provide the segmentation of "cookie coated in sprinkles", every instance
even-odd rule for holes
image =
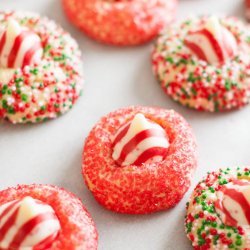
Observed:
[[[26,12],[6,12],[0,11],[0,32],[3,33],[9,21],[14,20],[21,27],[36,33],[40,38],[43,50],[43,54],[40,62],[31,64],[24,67],[14,68],[0,68],[0,118],[8,120],[12,123],[34,123],[44,121],[50,119],[55,118],[71,109],[80,95],[82,86],[81,59],[81,54],[77,44],[73,38],[59,26],[54,22],[45,17],[41,17],[37,14]]]
[[[246,25],[240,21],[233,17],[224,17],[218,18],[220,24],[233,34],[237,42],[238,50],[237,54],[222,64],[212,64],[200,59],[189,50],[185,45],[184,40],[189,32],[198,29],[210,17],[202,17],[200,18],[191,18],[178,24],[166,29],[158,39],[155,46],[152,56],[153,70],[164,92],[174,100],[185,106],[199,110],[212,112],[217,111],[224,111],[242,107],[249,103],[250,93],[250,62],[249,58],[250,48],[250,34]]]
[[[239,167],[237,168],[229,168],[221,169],[215,172],[208,173],[204,179],[198,183],[187,205],[187,213],[185,219],[185,230],[194,248],[198,250],[209,249],[213,250],[230,249],[239,250],[243,249],[245,250],[250,249],[250,230],[249,221],[243,223],[235,219],[249,217],[249,211],[244,208],[249,207],[249,203],[248,196],[249,195],[243,197],[241,192],[249,194],[250,186],[250,167]],[[225,190],[227,190],[228,195],[230,195],[230,200],[227,196],[227,203],[223,202],[223,206],[227,206],[224,212],[225,212],[226,217],[231,220],[225,221],[225,217],[218,209],[218,200],[222,192],[226,194]],[[233,183],[239,183],[238,187],[234,188]]]

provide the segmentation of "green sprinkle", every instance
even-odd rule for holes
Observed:
[[[74,90],[76,87],[76,83],[72,83],[74,84],[71,84],[71,86]]]
[[[225,87],[227,91],[231,90],[232,86],[232,82],[230,80],[226,79],[225,83]]]
[[[221,180],[219,182],[220,185],[224,185],[228,183],[229,182],[225,179]]]
[[[5,109],[9,108],[8,107],[7,100],[3,99],[5,100],[2,100],[2,107]]]
[[[204,244],[205,242],[206,241],[202,238],[198,240],[198,245],[200,246]]]
[[[191,23],[191,21],[190,20],[183,22],[187,25],[190,25]]]
[[[13,81],[16,83],[18,83],[23,82],[23,78],[21,77],[19,78],[17,78]],[[17,88],[17,85],[16,86]]]
[[[30,71],[31,74],[36,75],[38,74],[38,69],[36,68],[32,69]]]
[[[183,58],[179,60],[176,65],[178,66],[182,64],[187,65],[188,61],[185,59]]]
[[[194,96],[196,96],[197,95],[197,91],[192,87],[191,86],[191,91]]]
[[[192,222],[188,222],[190,223],[187,223],[186,227],[187,229],[187,233],[190,233],[192,228]]]
[[[44,51],[45,53],[49,51],[52,47],[50,44],[47,44],[44,49]]]
[[[15,114],[15,111],[13,107],[8,107],[7,110],[8,113],[11,114]]]
[[[172,64],[174,63],[174,61],[172,57],[168,57],[167,56],[166,61]]]
[[[199,215],[197,214],[193,217],[196,219],[200,218],[199,217]]]
[[[182,87],[181,86],[181,90],[185,96],[185,97],[189,98],[189,95],[187,91]]]
[[[214,101],[214,106],[216,113],[219,109],[219,102],[218,101]]]
[[[206,80],[208,81],[206,82],[211,82],[211,77],[209,76],[207,76]]]
[[[199,197],[196,197],[195,200],[199,205],[200,201]]]
[[[242,243],[241,239],[237,239],[235,243],[238,247],[239,246],[243,244]]]
[[[22,101],[27,102],[28,100],[28,96],[26,94],[22,94],[21,97]]]
[[[64,60],[69,58],[67,55],[63,54],[62,55],[58,57],[54,57],[54,60],[57,61],[64,61]]]
[[[207,197],[206,193],[205,195],[204,193],[202,196],[203,199],[206,199]]]
[[[215,71],[218,75],[221,74],[221,70],[220,69],[216,69]]]
[[[212,222],[211,226],[212,224],[212,227],[216,228],[217,226],[217,222]]]
[[[217,242],[219,238],[219,235],[215,235],[213,238],[213,244],[216,245],[217,245]]]
[[[195,77],[194,77],[192,72],[191,72],[188,77],[187,80],[188,81],[194,83],[196,81]]]
[[[194,65],[196,64],[194,60],[192,58],[191,60],[191,64]]]

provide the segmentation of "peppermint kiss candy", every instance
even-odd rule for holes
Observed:
[[[22,199],[12,201],[0,206],[0,249],[6,250],[9,249],[27,250],[38,249],[48,249],[47,247],[54,241],[58,234],[60,229],[60,224],[58,219],[52,207],[42,202],[31,197],[28,196]]]
[[[210,17],[202,29],[192,32],[191,31],[184,41],[185,45],[198,57],[202,60],[206,61],[211,64],[216,63],[224,63],[228,59],[234,57],[237,52],[237,43],[235,38],[231,32],[227,28],[222,25],[216,17]]]
[[[166,155],[169,146],[169,142],[165,130],[161,126],[145,118],[143,114],[137,114],[130,123],[129,122],[119,129],[113,140],[113,153],[112,158],[121,166],[136,165],[138,166],[144,163],[159,162],[163,160]]]
[[[217,212],[220,216],[223,223],[230,226],[237,226],[250,225],[250,182],[243,180],[235,180],[225,185],[217,192],[218,199],[215,203],[215,207]]]
[[[19,23],[13,20],[9,20],[6,28],[0,36],[0,68],[22,68],[28,65],[40,62],[43,54],[43,50],[40,38],[36,33],[30,30],[22,28]]]

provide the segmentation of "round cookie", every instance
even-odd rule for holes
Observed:
[[[166,30],[162,34],[157,41],[152,56],[153,70],[164,92],[174,100],[185,106],[203,111],[224,111],[239,108],[249,103],[250,91],[250,75],[249,67],[250,59],[248,55],[250,51],[250,47],[249,32],[247,26],[235,18],[231,17],[221,17],[207,16],[199,18],[191,18],[177,24]]]
[[[145,1],[137,0],[62,0],[65,12],[71,22],[78,27],[85,33],[94,39],[103,43],[123,46],[126,45],[136,45],[144,43],[154,38],[161,30],[165,26],[172,22],[175,16],[177,0],[149,0]]]
[[[25,247],[43,250],[47,249],[60,250],[72,249],[93,250],[97,250],[97,232],[93,221],[89,214],[83,206],[81,202],[76,196],[69,192],[56,186],[31,184],[33,185],[21,185],[0,191],[0,245],[1,249],[19,249],[19,247]]]
[[[21,12],[6,12],[0,11],[0,118],[6,119],[13,123],[33,123],[55,118],[71,109],[80,95],[82,78],[81,73],[81,54],[77,44],[73,38],[59,26],[51,20],[33,13]]]
[[[194,249],[209,249],[213,250],[218,249],[250,249],[250,195],[250,168],[240,168],[234,169],[226,168],[210,173],[201,181],[197,185],[187,205],[187,214],[185,220],[185,229],[188,237],[192,242]]]
[[[132,106],[112,112],[105,116],[94,126],[89,135],[84,146],[82,171],[85,182],[97,201],[106,208],[120,213],[137,214],[145,214],[167,209],[177,204],[181,199],[189,187],[193,173],[197,165],[196,150],[196,145],[194,137],[190,127],[183,117],[174,111],[157,108],[136,106]]]

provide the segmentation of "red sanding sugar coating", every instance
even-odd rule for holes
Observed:
[[[88,35],[94,39],[108,44],[119,45],[136,45],[144,43],[155,37],[161,30],[165,26],[172,22],[175,16],[177,0],[122,0],[118,1],[102,0],[63,0],[64,9],[70,21]]]
[[[169,208],[177,204],[181,199],[189,187],[192,176],[197,164],[196,159],[196,145],[194,136],[189,125],[184,118],[172,110],[167,110],[159,108],[143,107],[136,107],[132,106],[115,111],[102,118],[95,126],[90,133],[86,141],[83,154],[83,176],[88,187],[92,192],[97,201],[108,209],[121,213],[136,214],[144,214],[158,211]],[[168,149],[168,154],[162,162],[144,164],[140,166],[131,165],[122,167],[116,164],[112,157],[112,138],[119,128],[132,119],[138,113],[142,114],[147,118],[161,125],[165,130],[169,138],[170,145]]]
[[[245,14],[248,21],[250,20],[250,1],[249,0],[245,0]]]
[[[76,196],[69,192],[65,190],[55,186],[45,185],[38,185],[34,184],[32,185],[20,185],[16,187],[9,188],[5,190],[0,191],[0,205],[7,203],[16,199],[21,199],[27,196],[37,199],[51,206],[54,210],[60,222],[61,227],[61,231],[56,239],[50,247],[45,249],[62,250],[97,250],[97,232],[93,221],[89,214],[83,206],[80,200]]]

